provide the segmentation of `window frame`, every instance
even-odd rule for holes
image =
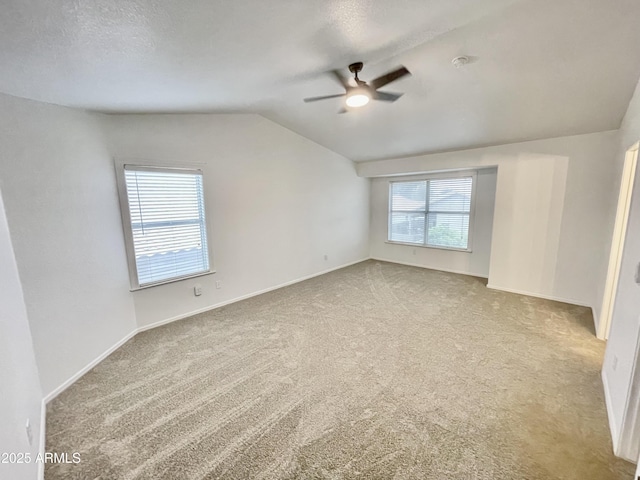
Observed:
[[[477,182],[477,170],[472,170],[467,169],[463,170],[403,176],[393,180],[389,180],[387,192],[388,196],[387,221],[387,234],[385,243],[397,245],[444,250],[468,253],[473,253],[473,236],[475,221],[476,198]],[[467,249],[445,246],[434,245],[395,241],[390,239],[391,232],[392,208],[392,192],[393,184],[411,182],[437,180],[457,179],[458,178],[472,178],[469,220]],[[425,218],[425,230],[428,230],[428,213],[464,213],[462,212],[448,212],[428,211],[429,196],[427,183],[427,199],[424,212]],[[424,213],[421,211],[412,211],[411,213]],[[425,241],[428,239],[425,231]],[[403,212],[401,209],[394,212]]]
[[[211,221],[207,201],[205,181],[204,164],[187,164],[181,165],[174,163],[166,163],[126,159],[115,159],[116,178],[127,261],[131,292],[199,277],[216,273],[212,248],[212,238]],[[202,175],[202,187],[205,217],[205,232],[207,239],[207,251],[209,263],[209,270],[192,274],[180,276],[140,285],[138,275],[130,212],[130,208],[126,184],[125,171],[126,167],[131,167],[139,171],[173,172],[196,173]]]

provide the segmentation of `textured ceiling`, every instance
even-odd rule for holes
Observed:
[[[640,2],[636,0],[364,0],[173,1],[149,0],[4,0],[0,15],[0,92],[42,101],[108,112],[257,112],[353,160],[367,160],[605,130],[618,128],[640,73]],[[304,97],[342,92],[339,86],[326,72],[359,60],[366,62],[361,77],[368,80],[402,63],[414,74],[382,89],[406,94],[395,104],[375,102],[358,111],[339,116],[340,99],[305,105]],[[473,58],[465,68],[455,69],[450,60],[461,53]]]

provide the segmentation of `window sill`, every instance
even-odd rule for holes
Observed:
[[[134,292],[158,286],[182,281],[208,275],[215,274],[217,270],[210,270],[210,271],[179,277],[169,279],[158,282],[130,288],[130,292]]]
[[[472,253],[472,249],[464,249],[452,247],[427,245],[402,242],[388,240],[384,243],[395,245],[409,246],[412,247],[433,249],[442,250],[453,251],[465,253]]]

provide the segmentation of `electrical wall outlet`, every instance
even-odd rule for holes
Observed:
[[[32,445],[33,443],[33,434],[32,427],[30,423],[30,420],[29,417],[26,421],[26,427],[25,425],[26,431],[26,433],[29,445]]]
[[[635,276],[635,282],[640,285],[640,263],[638,263]]]
[[[324,260],[327,261],[328,261],[328,256],[326,253],[324,256]]]
[[[222,282],[221,280],[217,280],[215,283],[216,290],[217,289],[223,288],[222,287]]]
[[[194,286],[194,295],[196,296],[200,296],[202,293],[202,286],[199,284],[198,284]]]

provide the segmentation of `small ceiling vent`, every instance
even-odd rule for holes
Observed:
[[[455,57],[452,61],[452,63],[456,68],[460,68],[464,66],[468,63],[469,63],[469,58],[466,56],[457,56],[459,57]]]

